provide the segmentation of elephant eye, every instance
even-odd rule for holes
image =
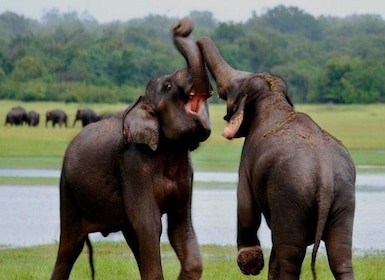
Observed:
[[[172,86],[170,83],[169,83],[167,83],[164,88],[166,88],[164,89],[168,91],[171,90]]]

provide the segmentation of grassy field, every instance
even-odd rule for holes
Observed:
[[[0,168],[47,168],[60,169],[63,155],[69,142],[81,130],[81,123],[77,122],[76,126],[72,129],[72,125],[77,108],[92,108],[99,114],[123,110],[126,108],[127,104],[72,104],[39,102],[33,103],[25,103],[14,101],[0,101],[0,120],[5,120],[6,113],[14,106],[19,105],[25,107],[27,111],[34,110],[40,113],[41,118],[39,127],[18,127],[4,126],[4,122],[0,124]],[[300,105],[296,106],[297,111],[308,113],[318,124],[343,142],[349,150],[360,172],[385,172],[385,104],[376,104],[374,105]],[[201,144],[200,148],[192,153],[192,157],[195,170],[202,171],[237,171],[243,139],[238,139],[230,141],[223,138],[221,134],[225,125],[223,118],[225,111],[225,105],[210,105],[210,115],[212,123],[212,134],[208,140]],[[69,117],[70,128],[52,128],[50,124],[45,128],[45,112],[57,108],[65,110]],[[363,166],[370,166],[370,168],[360,168]]]
[[[48,279],[54,264],[57,249],[57,245],[48,245],[27,248],[5,249],[0,249],[0,279],[13,279],[17,280],[32,279]],[[94,258],[96,273],[96,279],[140,279],[135,259],[126,244],[122,242],[94,242]],[[202,279],[207,280],[218,280],[251,279],[250,276],[243,276],[236,265],[236,248],[231,246],[225,246],[203,245],[201,249],[204,267]],[[353,260],[356,279],[367,280],[381,280],[385,274],[385,268],[384,264],[385,252],[372,252],[368,254],[356,254]],[[180,266],[173,250],[168,244],[162,244],[162,263],[165,279],[177,279]],[[88,261],[88,252],[85,248],[73,268],[71,279],[91,279]],[[319,253],[316,263],[318,279],[328,280],[333,278],[328,267],[327,258],[324,253]],[[310,267],[310,254],[308,253],[303,264],[301,278],[302,280],[312,279]],[[265,267],[257,279],[267,279],[267,268],[270,251],[265,249]]]

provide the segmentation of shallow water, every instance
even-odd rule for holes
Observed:
[[[59,178],[61,170],[51,169],[0,169],[0,177],[4,176],[13,177],[34,177],[55,178]],[[238,175],[237,172],[194,172],[194,180],[201,182],[217,182],[236,183],[238,179]],[[371,173],[367,174],[357,174],[356,183],[357,187],[364,186],[370,186],[385,187],[385,173]]]
[[[29,246],[41,244],[56,243],[59,238],[59,193],[57,187],[47,186],[0,186],[0,246]],[[193,223],[200,244],[236,245],[236,189],[225,188],[221,189],[195,188],[193,195]],[[385,180],[380,184],[376,184],[368,188],[362,186],[358,188],[356,199],[357,203],[356,207],[355,226],[353,236],[353,246],[357,249],[385,249],[385,228],[384,224],[385,204]],[[263,247],[271,247],[270,232],[264,222],[259,233]],[[108,240],[122,240],[121,233],[109,235]],[[100,234],[92,234],[91,239],[103,239]],[[166,232],[166,218],[164,218],[164,232]],[[167,237],[164,233],[161,240],[166,241]]]

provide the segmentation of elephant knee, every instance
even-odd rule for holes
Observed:
[[[248,275],[258,275],[263,268],[264,266],[264,261],[262,249],[258,246],[253,246],[251,247],[246,247],[239,250],[237,260],[238,265],[243,274]]]
[[[343,259],[345,258],[342,258],[338,259],[330,260],[330,267],[334,276],[337,278],[335,279],[353,279],[353,269],[351,260]]]
[[[181,276],[180,274],[179,279],[200,279],[203,271],[203,266],[202,261],[200,257],[197,257],[188,261],[187,261],[182,269]]]

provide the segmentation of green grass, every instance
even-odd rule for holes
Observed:
[[[65,150],[69,142],[82,129],[79,121],[74,129],[72,125],[77,109],[88,107],[93,108],[98,114],[124,110],[128,104],[71,104],[44,102],[25,103],[14,101],[0,101],[0,120],[5,120],[5,116],[12,106],[21,105],[28,111],[33,109],[41,114],[41,124],[35,128],[25,126],[17,127],[4,126],[4,122],[0,123],[0,168],[45,168],[60,169]],[[307,113],[321,126],[343,142],[352,155],[356,165],[371,165],[369,169],[358,168],[358,172],[384,172],[385,160],[385,104],[376,104],[372,105],[298,105],[296,110]],[[236,171],[238,168],[243,139],[237,139],[230,141],[223,138],[221,134],[225,126],[223,119],[225,104],[210,105],[210,114],[212,125],[212,134],[206,142],[200,144],[200,148],[192,153],[194,169],[198,171]],[[59,128],[45,127],[45,112],[56,108],[60,108],[66,111],[69,116],[70,128]]]
[[[17,280],[32,279],[48,279],[54,264],[58,244],[52,245],[12,249],[6,248],[0,249],[0,279],[13,279]],[[96,273],[96,279],[140,279],[136,263],[130,250],[124,242],[94,242],[94,258]],[[204,268],[202,279],[208,280],[229,279],[251,279],[250,276],[243,276],[236,265],[236,247],[230,246],[202,245],[201,250]],[[385,252],[381,251],[361,253],[354,254],[353,261],[356,279],[381,279],[385,273],[385,267],[384,262]],[[162,244],[161,248],[162,256],[162,263],[165,279],[177,279],[180,268],[179,263],[172,248],[167,244]],[[91,279],[88,261],[88,252],[85,248],[72,270],[71,279]],[[333,278],[328,267],[327,259],[324,252],[319,252],[316,263],[318,279],[328,280]],[[308,252],[302,267],[301,279],[311,279],[310,256]],[[267,269],[270,250],[264,250],[265,266],[260,276],[254,279],[267,279]]]
[[[385,104],[374,104],[372,105],[299,105],[295,107],[297,111],[304,112],[308,114],[323,128],[342,141],[351,154],[356,165],[360,165],[373,166],[370,168],[356,168],[360,172],[385,172]],[[193,153],[192,157],[196,170],[231,171],[237,170],[243,143],[243,138],[230,141],[223,138],[221,134],[225,126],[223,119],[225,112],[225,105],[211,105],[210,109],[210,113],[213,129],[212,134],[206,142],[202,143],[200,148]]]

